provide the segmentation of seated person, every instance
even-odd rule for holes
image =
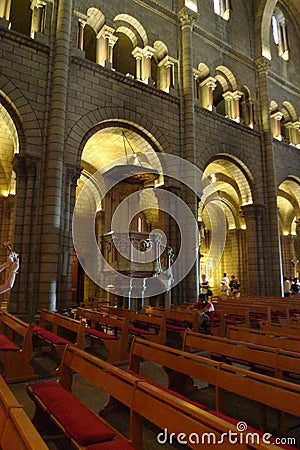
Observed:
[[[203,296],[203,294],[200,294],[198,300],[194,303],[193,308],[199,311],[201,311],[200,317],[202,320],[201,324],[200,322],[200,327],[207,329],[213,322],[214,321],[215,309],[213,304],[208,298]]]

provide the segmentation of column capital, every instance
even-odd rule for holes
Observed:
[[[177,15],[180,23],[180,26],[183,27],[189,26],[192,27],[193,25],[197,20],[199,14],[197,12],[193,11],[185,6],[179,11]]]
[[[167,55],[158,63],[158,67],[165,66],[165,67],[169,67],[176,64],[178,61],[174,58],[171,57]]]
[[[31,0],[31,9],[37,8],[41,8],[45,6],[47,2],[44,0]]]
[[[263,73],[267,74],[271,67],[271,60],[263,56],[259,56],[255,61],[256,67],[259,73]]]
[[[67,179],[76,186],[77,185],[77,181],[79,178],[83,169],[83,167],[78,164],[67,163],[66,166]]]
[[[142,49],[139,47],[135,47],[131,53],[135,59],[142,59],[143,55],[143,49]]]
[[[142,51],[143,52],[143,56],[147,59],[151,59],[151,58],[155,52],[155,49],[152,47],[148,45],[144,47]]]
[[[114,34],[115,30],[115,29],[106,25],[104,25],[100,30],[96,36],[97,40],[98,39],[102,37],[105,38],[109,38]]]
[[[215,89],[217,84],[217,80],[213,77],[207,77],[207,78],[203,80],[200,82],[200,86],[205,86],[212,89],[213,90]]]
[[[280,121],[283,117],[283,113],[279,111],[275,111],[277,112],[272,113],[270,117],[276,120],[276,121]]]
[[[74,15],[78,17],[79,22],[85,25],[88,19],[88,16],[84,14],[83,14],[79,11],[75,10],[74,13]]]

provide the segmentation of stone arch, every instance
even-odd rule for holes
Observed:
[[[19,144],[19,154],[31,153],[40,156],[40,150],[42,142],[41,128],[36,114],[31,105],[15,85],[4,77],[0,75],[0,102],[5,109],[6,109],[13,121],[17,131]],[[35,126],[27,126],[27,124],[35,124]]]
[[[97,34],[105,23],[105,17],[103,13],[98,9],[94,7],[92,7],[87,10],[87,19],[86,24],[90,26],[95,32]]]
[[[96,131],[110,123],[114,122],[120,124],[127,124],[127,126],[132,126],[144,135],[157,151],[166,152],[170,149],[170,145],[160,129],[150,122],[149,118],[144,116],[142,117],[135,112],[124,108],[102,108],[88,113],[82,117],[75,123],[68,136],[66,146],[68,150],[67,158],[71,163],[80,164],[81,156],[85,144],[91,135]]]
[[[237,82],[235,77],[231,71],[231,70],[224,66],[217,66],[215,72],[215,78],[219,81],[223,88],[223,92],[230,90],[234,91],[237,90]]]
[[[116,32],[120,31],[122,26],[122,32],[128,36],[131,40],[134,35],[137,43],[133,46],[139,45],[142,48],[148,45],[148,37],[146,32],[144,28],[138,20],[131,16],[127,14],[118,14],[114,19],[114,23],[118,26]]]

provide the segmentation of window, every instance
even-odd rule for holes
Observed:
[[[289,61],[289,48],[287,28],[286,20],[283,14],[279,8],[276,8],[273,16],[272,17],[272,30],[273,38],[275,43],[278,47],[278,52],[279,56],[283,58],[285,61]]]
[[[231,4],[231,0],[214,0],[214,12],[219,15],[226,20],[229,20],[230,16],[230,12],[232,9]]]

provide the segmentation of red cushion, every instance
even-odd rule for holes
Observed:
[[[86,450],[134,450],[134,447],[129,443],[125,440],[114,440],[107,442],[103,443],[99,443],[88,446]]]
[[[62,345],[71,344],[71,342],[61,337],[50,331],[49,331],[42,328],[40,330],[36,331],[37,336],[39,336],[55,345]]]
[[[6,336],[1,334],[0,337],[0,350],[3,351],[19,351],[20,349],[15,343],[10,341]]]
[[[166,327],[168,329],[172,331],[184,331],[187,329],[185,328],[181,327],[177,325],[172,325],[168,324]]]
[[[53,415],[57,419],[64,429],[67,437],[71,437],[77,442],[82,445],[87,445],[99,442],[110,440],[115,437],[115,432],[110,428],[98,417],[70,393],[66,390],[57,382],[45,382],[28,385],[28,389],[31,391],[40,399],[47,409],[48,413]]]
[[[129,326],[128,329],[131,333],[141,335],[155,335],[157,334],[153,331],[151,331],[135,327],[131,326]]]
[[[114,335],[110,335],[101,331],[93,329],[94,328],[86,328],[85,331],[86,334],[91,335],[100,339],[111,340],[117,340],[118,338],[118,337]]]

